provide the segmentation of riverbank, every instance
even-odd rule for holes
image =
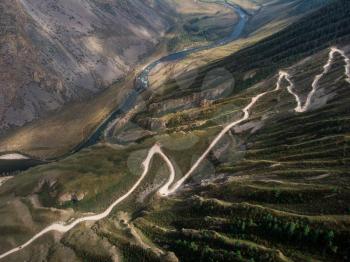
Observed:
[[[98,142],[105,129],[122,114],[129,111],[135,105],[138,95],[148,88],[148,75],[151,70],[160,63],[167,61],[174,61],[185,57],[190,54],[225,44],[236,39],[241,32],[245,23],[245,12],[237,6],[227,5],[233,10],[237,11],[240,17],[239,23],[234,25],[234,29],[230,36],[224,38],[213,44],[188,49],[170,54],[166,54],[165,45],[157,50],[162,50],[145,60],[144,64],[139,66],[125,79],[115,84],[100,96],[87,103],[74,104],[67,108],[57,117],[39,120],[39,127],[45,126],[45,128],[36,128],[35,124],[31,124],[23,128],[16,134],[4,140],[4,144],[17,144],[21,145],[21,151],[39,159],[49,161],[56,161],[62,159]],[[55,140],[52,141],[51,134],[55,133]],[[61,129],[65,132],[57,132],[57,129]],[[58,122],[65,124],[59,127]],[[157,59],[153,62],[149,62],[153,59]],[[77,114],[71,114],[71,112],[77,112]],[[67,148],[71,149],[67,153]],[[81,141],[77,144],[76,145],[76,141]]]

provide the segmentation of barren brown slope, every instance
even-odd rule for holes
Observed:
[[[207,30],[220,24],[224,26],[220,33],[229,33],[236,18],[234,13],[220,5],[203,3],[195,1],[179,1],[175,0],[159,1],[76,1],[69,6],[70,1],[56,1],[22,0],[1,4],[2,32],[0,39],[4,43],[1,50],[0,83],[0,111],[2,139],[0,146],[0,151],[21,151],[45,158],[59,155],[71,149],[93,131],[110,112],[122,102],[124,93],[132,87],[134,74],[132,71],[137,65],[151,60],[151,56],[158,56],[167,51],[167,43],[177,38],[184,39],[177,46],[189,45],[204,40],[184,30],[183,26],[195,17],[204,20],[218,19],[214,23],[199,27]],[[128,74],[126,82],[114,83],[118,79],[122,79]]]
[[[94,95],[124,76],[142,59],[155,50],[156,46],[160,44],[165,36],[173,27],[180,14],[179,4],[172,0],[166,1],[142,1],[138,0],[124,1],[89,0],[50,1],[36,0],[3,1],[0,6],[1,28],[0,42],[2,42],[1,59],[0,93],[2,104],[0,115],[2,130],[22,125],[44,115],[48,112],[60,108],[69,101],[75,101],[85,99]],[[229,13],[219,6],[214,5],[212,12],[218,12]],[[200,10],[204,4],[196,4],[192,5]],[[207,8],[206,12],[211,11]]]

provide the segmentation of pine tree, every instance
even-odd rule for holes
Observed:
[[[303,233],[304,237],[308,237],[309,233],[310,233],[310,229],[308,225],[307,224],[304,228],[304,232]]]

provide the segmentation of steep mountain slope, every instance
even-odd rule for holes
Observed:
[[[266,40],[205,69],[205,73],[199,72],[192,79],[190,72],[184,79],[178,78],[165,89],[176,91],[176,95],[154,95],[154,104],[135,120],[141,127],[173,136],[180,133],[190,134],[213,141],[212,129],[216,130],[220,125],[240,119],[237,115],[253,96],[280,87],[280,91],[266,94],[251,108],[249,120],[231,130],[212,151],[181,193],[172,198],[154,203],[133,223],[158,245],[174,252],[181,261],[244,261],[248,260],[261,261],[346,261],[349,257],[350,222],[349,211],[349,150],[348,137],[350,77],[349,15],[350,7],[348,1],[338,1]],[[200,93],[208,82],[207,77],[220,67],[224,76],[231,72],[235,76],[236,84],[233,93],[218,100],[212,97],[206,103],[189,94],[190,89]],[[172,161],[182,167],[180,172],[186,172],[191,164],[183,160],[204,151],[209,142],[204,147],[195,141],[195,145],[178,154],[170,150]],[[346,53],[345,57],[339,52],[334,53],[323,47],[336,43]],[[294,94],[300,99],[303,106],[308,100],[308,94],[313,94],[306,112],[299,107]],[[275,72],[281,68],[289,73],[289,77],[279,77]],[[156,104],[170,105],[159,109]],[[170,107],[176,99],[176,108]],[[169,152],[169,146],[165,143],[164,148]],[[311,93],[312,87],[316,87],[315,92]],[[180,110],[182,101],[184,109]],[[247,87],[252,87],[242,92]]]
[[[114,142],[96,145],[66,159],[27,171],[9,180],[0,187],[0,215],[6,219],[0,220],[0,254],[22,244],[45,227],[56,221],[66,221],[68,225],[77,217],[87,217],[102,212],[132,189],[132,193],[117,206],[108,217],[94,224],[82,223],[66,234],[48,234],[38,239],[29,246],[7,257],[8,261],[31,260],[60,261],[60,256],[75,261],[114,261],[119,258],[129,261],[257,261],[347,261],[349,257],[350,222],[349,151],[350,40],[349,21],[350,5],[348,1],[338,0],[274,35],[219,61],[177,77],[157,89],[144,93],[139,107],[124,116],[107,141]],[[175,181],[179,181],[207,149],[217,135],[228,125],[243,118],[245,112],[249,117],[228,130],[175,194],[162,198],[157,191],[169,180],[169,163],[163,161],[168,157],[175,172]],[[152,161],[148,156],[151,148],[159,150],[159,144],[164,155],[155,155]],[[300,99],[302,110],[297,106]]]
[[[72,99],[82,98],[88,94],[94,92],[121,77],[131,65],[134,65],[138,55],[142,55],[156,44],[155,40],[165,33],[169,25],[167,21],[145,4],[137,1],[118,3],[115,8],[101,5],[97,2],[75,1],[22,1],[3,2],[1,7],[4,36],[0,39],[6,43],[2,53],[3,61],[2,69],[9,77],[2,79],[1,95],[4,106],[1,116],[1,126],[12,125],[21,125],[27,121],[33,120],[41,111],[56,109],[65,102]],[[141,31],[136,31],[137,19],[137,15],[144,25],[148,22],[149,26],[139,27]],[[114,16],[123,19],[124,27],[116,26],[121,22],[113,18],[113,14],[118,11]],[[127,17],[129,7],[134,11],[134,16]],[[129,46],[129,49],[123,50],[122,46]]]
[[[209,4],[198,1],[180,1],[174,0],[158,1],[59,1],[22,1],[2,2],[2,40],[1,58],[0,104],[1,134],[0,151],[22,151],[37,157],[48,158],[63,155],[89,136],[104,119],[123,102],[125,95],[133,86],[134,70],[138,71],[140,64],[146,63],[168,51],[186,46],[202,44],[224,36],[230,32],[237,19],[235,13],[217,4]],[[198,30],[194,32],[185,30],[192,20],[199,20],[195,24]],[[67,23],[75,25],[67,28]],[[60,132],[63,128],[68,132]]]
[[[2,43],[1,56],[1,86],[0,90],[1,104],[0,120],[2,129],[15,126],[20,126],[50,111],[61,108],[67,102],[85,99],[100,91],[121,78],[146,56],[150,54],[165,38],[166,34],[173,30],[174,34],[179,32],[174,26],[174,22],[182,19],[181,8],[182,4],[172,0],[166,1],[108,1],[102,0],[70,1],[15,0],[1,4],[1,39]],[[217,17],[233,23],[235,18],[231,14],[216,4],[209,7],[192,1],[187,6],[194,16],[206,14],[209,18],[218,12]],[[228,24],[223,31],[227,30]]]
[[[346,261],[349,256],[350,223],[349,210],[349,145],[348,141],[349,127],[349,112],[348,108],[350,60],[345,64],[344,58],[336,52],[329,71],[321,79],[306,113],[294,112],[298,105],[293,95],[287,91],[289,83],[281,78],[279,92],[273,92],[262,98],[250,109],[251,115],[249,121],[231,131],[218,144],[200,168],[193,174],[184,190],[174,198],[163,200],[151,206],[134,224],[157,244],[175,253],[181,261],[198,261],[198,257],[202,257],[203,261],[209,257],[214,261],[238,261],[252,258],[259,261],[306,261],[313,259],[324,261]],[[293,91],[300,96],[303,106],[311,89],[311,84],[327,62],[329,50],[325,50],[287,69],[294,84]],[[215,110],[214,117],[209,120],[213,124],[235,120],[237,115],[236,109],[250,102],[247,98],[276,88],[278,78],[274,77],[258,84],[251,90],[217,102],[201,113],[206,115],[210,109]],[[182,157],[171,152],[173,163],[180,163]],[[349,56],[349,45],[343,47]],[[183,121],[181,129],[189,124]],[[200,116],[195,122],[202,121]],[[237,106],[231,111],[234,104]],[[194,151],[192,146],[189,150]]]

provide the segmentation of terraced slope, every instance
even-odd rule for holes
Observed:
[[[235,129],[213,152],[208,163],[199,172],[195,174],[183,192],[173,199],[163,200],[156,204],[143,215],[135,220],[135,225],[158,245],[174,252],[181,261],[198,261],[198,256],[203,261],[243,261],[251,259],[258,261],[307,261],[311,259],[326,261],[346,261],[349,256],[350,222],[349,209],[349,142],[347,138],[349,133],[349,113],[348,109],[350,86],[345,75],[344,60],[338,55],[328,74],[324,76],[308,111],[304,113],[295,113],[296,104],[292,95],[286,91],[265,98],[252,109],[253,117],[240,128]],[[297,83],[311,82],[315,73],[322,69],[322,60],[327,61],[327,53],[323,52],[287,70],[294,73],[291,78]],[[276,82],[276,78],[255,87],[254,94],[261,88],[267,88]],[[252,94],[250,89],[246,94],[238,94],[230,103],[242,99]],[[303,95],[303,86],[296,84],[295,91]],[[289,85],[285,81],[284,88]]]
[[[253,259],[257,261],[307,261],[311,259],[326,261],[346,261],[349,256],[349,163],[349,120],[348,99],[350,91],[345,60],[340,54],[335,54],[334,61],[329,70],[319,81],[319,87],[311,100],[310,108],[304,113],[294,112],[297,105],[294,96],[287,91],[289,84],[284,77],[281,82],[282,92],[264,97],[252,110],[252,116],[246,123],[236,128],[213,150],[206,163],[192,177],[182,192],[171,199],[162,200],[152,205],[133,223],[157,245],[175,253],[181,261],[234,261]],[[344,1],[340,1],[320,11],[327,16],[315,13],[303,21],[259,44],[234,55],[195,74],[195,79],[189,72],[183,79],[177,78],[160,92],[152,95],[148,108],[133,119],[139,127],[171,137],[184,136],[195,144],[179,154],[165,142],[165,149],[184,173],[213,138],[212,133],[223,124],[238,118],[237,114],[250,100],[252,96],[274,88],[278,80],[278,74],[265,78],[278,65],[288,72],[294,84],[294,92],[300,96],[303,105],[306,101],[316,76],[324,71],[330,50],[322,48],[333,43],[338,43],[349,54],[349,32],[345,25],[348,21],[349,5]],[[219,100],[217,94],[208,92],[207,86],[216,86],[216,92],[230,80],[228,72],[232,72],[237,83],[231,95],[223,94]],[[325,34],[310,33],[313,25]],[[211,74],[216,74],[216,81],[207,79]],[[313,41],[302,42],[311,34]],[[198,140],[208,138],[204,146]],[[146,136],[136,141],[147,141]],[[327,23],[328,19],[334,19],[332,23]],[[307,58],[299,60],[305,53]],[[293,41],[283,42],[290,37]],[[254,85],[245,91],[238,91]],[[127,131],[132,132],[133,126]],[[335,17],[333,12],[340,15]]]

